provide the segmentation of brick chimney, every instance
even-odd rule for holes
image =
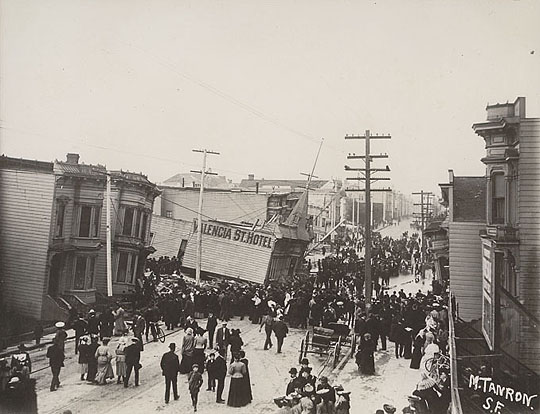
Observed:
[[[79,154],[75,153],[68,153],[66,156],[66,163],[71,164],[78,164],[79,162],[79,158],[80,158]]]

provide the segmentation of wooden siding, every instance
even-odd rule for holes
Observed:
[[[4,285],[1,293],[8,307],[30,317],[41,319],[43,295],[46,291],[47,267],[47,260],[50,235],[55,182],[53,173],[9,169],[0,169],[0,261],[2,268]]]
[[[259,283],[263,283],[266,277],[268,266],[272,252],[272,248],[253,245],[230,239],[203,234],[202,251],[202,271]],[[152,222],[152,230],[154,237],[152,245],[156,250],[153,257],[166,256],[176,256],[182,239],[188,240],[183,261],[183,266],[189,269],[195,269],[197,241],[197,236],[193,229],[193,222],[170,219],[153,215]],[[235,228],[224,225],[219,226],[229,228],[234,235]],[[272,236],[265,233],[253,232],[266,237]],[[203,221],[203,225],[210,223]]]
[[[540,320],[540,183],[540,119],[525,119],[520,122],[519,175],[518,187],[520,251],[519,255],[519,299],[528,310]],[[525,319],[521,317],[520,342],[520,360],[526,365],[540,374],[540,338],[538,332],[530,327]]]
[[[449,229],[449,253],[450,287],[456,297],[457,302],[459,306],[459,316],[466,321],[476,320],[482,318],[482,243],[479,234],[480,229],[485,228],[485,223],[466,222],[451,222]]]
[[[242,221],[253,223],[258,219],[262,222],[267,219],[267,203],[268,195],[264,194],[235,192],[213,191],[205,191],[203,207],[203,215],[215,219],[240,223]],[[178,189],[164,188],[161,197],[161,215],[166,217],[166,211],[172,211],[172,218],[191,221],[197,216],[198,207],[199,191],[191,189]]]
[[[157,258],[161,256],[169,256],[167,257],[177,256],[180,246],[180,244],[183,239],[188,240],[188,244],[196,241],[196,236],[192,236],[193,224],[190,222],[163,217],[156,215],[152,215],[152,222],[151,231],[153,234],[152,246],[157,250],[150,256]]]

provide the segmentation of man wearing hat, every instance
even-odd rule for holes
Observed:
[[[214,369],[214,377],[217,381],[216,400],[217,403],[222,403],[226,402],[222,399],[222,394],[224,389],[225,379],[227,372],[227,364],[225,358],[219,351],[216,355],[215,361],[213,365]],[[218,346],[216,344],[216,350],[218,350]]]
[[[302,385],[300,380],[297,375],[298,373],[297,368],[293,367],[289,370],[290,378],[289,382],[287,385],[286,391],[286,395],[288,395],[295,391],[295,389],[300,388],[301,390],[302,386]]]
[[[225,359],[227,355],[227,348],[229,344],[229,341],[231,334],[230,330],[227,327],[227,322],[223,321],[221,327],[217,329],[216,336],[216,344],[220,353]]]
[[[335,405],[336,411],[335,409],[335,414],[349,414],[350,410],[350,391],[346,392],[342,386],[340,385],[334,388],[337,395],[337,399]]]
[[[320,406],[322,412],[333,412],[332,409],[334,406],[336,399],[335,391],[330,385],[326,376],[320,376],[320,382],[317,386],[316,393],[318,397],[317,402],[318,407],[317,411],[319,411]]]
[[[133,369],[135,373],[135,386],[139,386],[139,371],[141,367],[140,360],[141,346],[139,338],[132,338],[131,341],[132,341],[131,345],[127,346],[124,351],[125,353],[126,371],[126,375],[124,379],[124,387],[128,388],[129,380],[130,376]]]
[[[55,326],[57,329],[54,339],[54,343],[55,341],[61,349],[64,354],[65,351],[65,339],[66,341],[68,335],[64,328],[65,328],[65,323],[61,321],[60,321],[55,324]]]
[[[283,322],[283,317],[282,315],[278,316],[276,323],[275,321],[273,325],[273,330],[275,335],[277,339],[277,353],[281,353],[281,351],[284,339],[287,335],[288,333],[288,329],[287,325]]]
[[[65,357],[63,350],[59,343],[54,339],[52,345],[47,349],[47,353],[46,355],[49,360],[49,364],[51,369],[52,375],[52,379],[50,387],[50,391],[55,391],[60,385],[59,375],[61,369],[64,365],[64,361]]]
[[[173,389],[174,400],[178,400],[177,382],[177,378],[180,367],[179,360],[178,356],[175,354],[175,350],[176,346],[175,343],[169,343],[169,351],[163,354],[160,365],[162,370],[162,374],[165,378],[165,383],[166,387],[165,392],[165,403],[169,403],[171,384]]]
[[[98,317],[97,317],[96,313],[93,309],[89,311],[88,317],[87,330],[89,334],[93,335],[97,335],[99,331],[99,326],[100,322]]]

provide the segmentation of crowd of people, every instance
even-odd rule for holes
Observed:
[[[402,412],[416,412],[422,414],[436,414],[445,412],[449,399],[448,373],[444,367],[434,375],[432,368],[439,355],[447,353],[448,329],[447,297],[420,293],[406,295],[403,290],[389,294],[388,289],[391,277],[414,268],[414,257],[419,250],[418,235],[404,233],[398,240],[375,233],[372,239],[373,301],[367,304],[364,295],[364,260],[353,246],[345,245],[314,263],[307,263],[307,269],[315,269],[315,278],[307,274],[298,274],[285,284],[272,282],[264,286],[245,282],[209,280],[198,286],[179,272],[180,263],[177,258],[162,257],[148,261],[148,270],[130,304],[123,303],[86,314],[72,314],[67,324],[75,330],[75,349],[80,367],[81,381],[101,385],[114,382],[128,387],[133,373],[135,386],[139,385],[140,360],[145,341],[157,340],[157,328],[162,321],[166,330],[184,329],[181,346],[170,343],[168,352],[163,355],[160,364],[165,380],[165,403],[178,398],[177,375],[186,375],[193,408],[197,409],[199,391],[206,379],[207,391],[216,393],[215,401],[237,407],[244,406],[252,401],[251,380],[244,342],[239,329],[229,329],[228,322],[235,316],[258,325],[260,333],[264,329],[264,350],[270,350],[276,342],[276,353],[281,352],[289,328],[328,327],[338,322],[349,326],[358,339],[353,353],[361,375],[373,375],[376,371],[374,353],[379,349],[386,350],[389,342],[394,343],[395,358],[411,359],[410,368],[420,370],[420,380],[410,396],[410,405]],[[314,414],[325,413],[348,414],[350,407],[350,395],[341,386],[333,387],[325,377],[316,378],[305,358],[299,368],[292,367],[285,396],[275,400],[280,407],[289,407],[292,413]],[[53,345],[47,351],[52,373],[51,392],[60,387],[60,371],[65,359],[65,327],[59,323]],[[225,377],[230,376],[228,395],[224,399]],[[119,337],[117,345],[113,348],[110,341],[113,336]],[[201,318],[206,318],[206,326],[198,326]],[[387,404],[383,412],[391,412],[393,407]]]

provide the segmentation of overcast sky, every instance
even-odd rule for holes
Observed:
[[[513,101],[517,96],[526,96],[528,117],[540,117],[540,2],[536,1],[269,1],[192,1],[82,0],[50,1],[0,0],[0,123],[0,152],[8,156],[44,160],[64,159],[67,152],[80,152],[82,161],[144,173],[157,183],[175,174],[200,167],[201,157],[190,150],[204,147],[222,153],[209,158],[209,167],[236,182],[251,172],[260,178],[302,178],[298,173],[310,171],[321,138],[325,139],[315,174],[323,178],[344,177],[343,165],[360,166],[360,161],[346,161],[346,153],[363,153],[363,141],[345,141],[343,136],[369,129],[374,133],[391,133],[393,140],[373,142],[372,152],[388,152],[391,169],[392,186],[406,193],[422,189],[439,192],[436,184],[447,181],[449,167],[458,175],[483,175],[484,142],[471,129],[472,123],[484,120],[486,103]]]

